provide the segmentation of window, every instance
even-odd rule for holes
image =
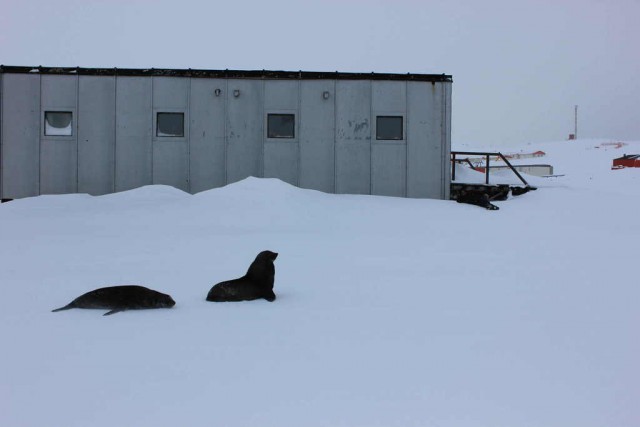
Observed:
[[[156,136],[161,137],[184,137],[184,113],[157,113],[156,128]]]
[[[295,114],[268,114],[268,126],[267,138],[295,138]]]
[[[403,116],[377,116],[376,125],[376,140],[404,140],[403,131]]]
[[[45,111],[45,124],[44,133],[48,136],[72,136],[72,112],[52,111]]]

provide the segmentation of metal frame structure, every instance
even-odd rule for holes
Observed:
[[[482,152],[460,151],[451,151],[451,156],[452,170],[451,177],[452,181],[455,181],[456,162],[457,163],[461,161],[469,163],[473,167],[474,167],[468,159],[468,158],[458,160],[457,156],[461,155],[484,156],[486,161],[485,170],[485,184],[489,186],[490,166],[490,156],[499,157],[508,166],[525,186],[529,187],[529,185],[519,172],[515,169],[503,154],[499,152]]]

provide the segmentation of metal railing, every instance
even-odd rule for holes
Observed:
[[[499,157],[509,167],[525,186],[529,187],[529,185],[519,172],[515,169],[503,154],[499,152],[478,152],[456,151],[451,151],[452,175],[451,174],[452,181],[455,181],[456,164],[463,162],[470,164],[475,169],[476,167],[470,162],[469,158],[457,159],[457,155],[472,156],[485,156],[485,183],[489,186],[490,162],[490,156]]]

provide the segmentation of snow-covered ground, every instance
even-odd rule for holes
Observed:
[[[640,290],[637,267],[640,237],[640,169],[610,170],[612,158],[640,152],[640,141],[617,149],[600,141],[566,141],[522,147],[522,151],[543,150],[559,178],[527,177],[539,190],[498,202],[499,212],[447,201],[324,194],[293,187],[276,180],[253,178],[193,196],[161,185],[100,197],[84,195],[43,196],[0,205],[0,339],[0,426],[150,426],[397,427],[426,426],[636,427],[640,425]],[[171,294],[178,304],[172,309],[129,311],[105,317],[97,310],[50,312],[90,289],[117,284],[138,284]],[[257,253],[265,248],[276,251],[276,302],[208,303],[204,298],[213,283],[241,276]]]

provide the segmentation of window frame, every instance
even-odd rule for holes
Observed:
[[[296,111],[286,110],[281,111],[267,111],[265,118],[265,139],[272,141],[296,141],[298,137],[296,130],[298,117]],[[269,127],[270,123],[270,116],[293,116],[293,131],[292,136],[270,136],[270,131]]]
[[[187,134],[187,115],[185,111],[181,110],[162,109],[154,110],[153,125],[154,123],[153,138],[156,139],[162,140],[179,139],[181,140],[186,138]],[[180,115],[182,116],[182,135],[160,135],[159,132],[159,118],[161,114]]]
[[[42,136],[47,139],[51,138],[56,139],[74,139],[76,132],[76,124],[74,118],[76,116],[75,109],[71,108],[48,108],[43,110],[42,111]],[[72,132],[69,134],[47,134],[47,113],[66,113],[71,114],[70,131]]]
[[[402,142],[406,141],[406,119],[405,114],[401,113],[387,112],[382,112],[375,114],[375,141],[381,141]],[[393,118],[400,119],[401,128],[400,129],[401,133],[400,138],[379,138],[379,118]]]

